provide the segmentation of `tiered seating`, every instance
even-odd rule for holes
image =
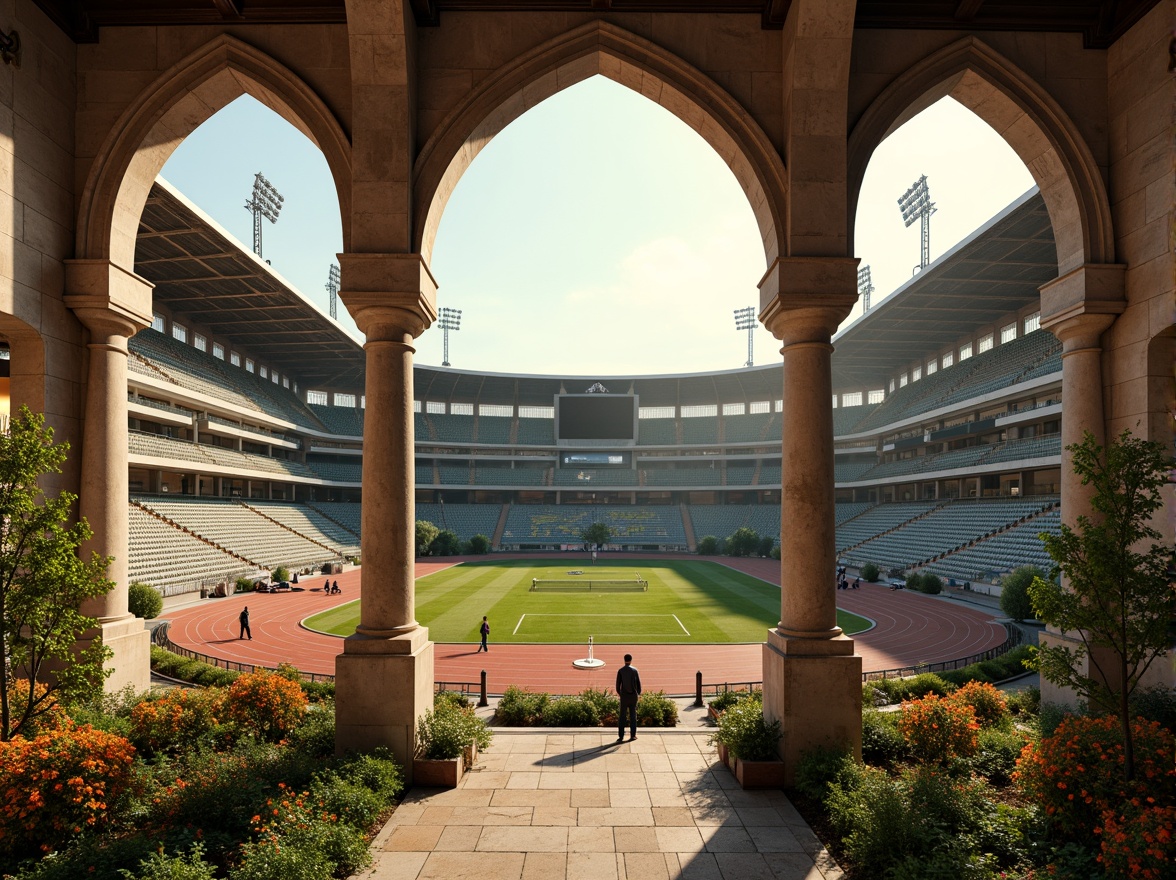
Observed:
[[[758,413],[735,416],[724,416],[723,421],[724,443],[753,443],[761,441],[772,418],[771,413]]]
[[[543,446],[550,446],[554,444],[554,419],[544,419],[520,417],[517,421],[518,426],[517,441],[518,445]]]
[[[754,463],[742,462],[728,464],[726,468],[726,485],[751,485],[756,473],[756,466]]]
[[[431,485],[436,483],[437,479],[433,465],[425,465],[417,464],[415,467],[415,481],[417,485]]]
[[[928,565],[926,569],[946,578],[952,578],[963,581],[990,581],[999,575],[1025,565],[1035,565],[1048,573],[1054,563],[1045,551],[1039,536],[1043,531],[1055,535],[1060,535],[1060,511],[1055,508],[1012,528],[949,555]]]
[[[417,503],[416,508],[416,519],[431,522],[440,529],[446,529],[453,532],[459,539],[466,541],[478,533],[492,539],[501,511],[501,506],[492,504],[445,504]]]
[[[677,435],[676,420],[672,418],[659,418],[657,419],[639,419],[638,424],[638,445],[677,445]]]
[[[761,467],[757,485],[764,486],[780,486],[782,481],[782,469],[780,465],[768,465],[766,464]]]
[[[834,430],[834,435],[838,436],[856,433],[854,429],[863,419],[877,408],[878,404],[868,404],[851,407],[839,407],[833,410]]]
[[[554,474],[554,485],[559,486],[637,486],[637,472],[631,469],[618,467],[614,469],[604,468],[556,468]]]
[[[350,462],[330,462],[312,461],[307,463],[315,474],[323,479],[337,482],[360,483],[362,478],[362,469],[360,461]]]
[[[747,523],[749,505],[689,505],[688,509],[696,539],[708,536],[719,538],[726,538]]]
[[[1061,441],[1060,434],[1053,434],[1044,436],[1010,440],[994,448],[983,459],[983,464],[1040,458],[1061,457]]]
[[[748,508],[748,514],[747,525],[762,537],[771,536],[778,541],[781,534],[781,510],[779,505],[754,504]]]
[[[873,561],[884,568],[910,567],[969,543],[1021,519],[1039,513],[1046,502],[1041,498],[1025,499],[993,499],[956,501],[933,510],[924,517],[908,523],[894,531],[866,542],[855,548],[845,556],[851,563],[862,564]]]
[[[714,444],[718,442],[718,417],[698,417],[696,418],[683,418],[681,424],[683,445]]]
[[[872,461],[844,461],[835,457],[835,482],[849,482],[861,478],[863,474],[871,470],[875,466]]]
[[[128,345],[132,353],[148,362],[178,385],[227,401],[270,417],[282,418],[302,427],[321,430],[323,424],[290,390],[222,361],[155,330],[144,329],[130,339]]]
[[[470,415],[458,415],[433,413],[429,414],[422,413],[417,416],[431,423],[433,435],[438,442],[469,443],[474,440],[474,417]]]
[[[721,472],[717,467],[705,466],[681,466],[672,468],[648,469],[644,470],[645,485],[652,486],[688,486],[719,485]]]
[[[521,466],[512,467],[496,466],[488,466],[478,463],[476,467],[474,483],[479,486],[541,486],[546,484],[549,468],[545,467]]]
[[[869,502],[859,502],[857,503],[837,503],[835,506],[835,524],[840,525],[864,513],[876,505]]]
[[[203,583],[232,581],[241,576],[251,575],[257,570],[254,566],[160,520],[132,503],[129,507],[128,575],[131,581],[148,584],[167,596],[196,591]]]
[[[196,444],[145,432],[130,431],[128,448],[131,454],[168,458],[199,464],[216,465],[225,469],[235,469],[265,472],[285,476],[316,477],[316,473],[307,465],[297,462],[240,452],[222,447],[205,444]]]
[[[839,550],[850,547],[872,538],[930,510],[937,502],[925,502],[904,502],[878,505],[837,527],[836,542]]]
[[[288,528],[318,543],[326,545],[344,556],[354,556],[360,552],[358,535],[340,526],[312,508],[299,504],[271,501],[250,500],[247,505],[269,518],[277,521]]]
[[[341,525],[356,536],[361,536],[361,504],[354,502],[315,502],[309,505],[331,520]]]
[[[182,416],[191,417],[194,413],[187,408],[145,398],[128,393],[128,402]]]
[[[478,417],[477,432],[477,442],[491,444],[509,444],[511,432],[511,417],[489,416],[482,415]]]
[[[595,521],[607,523],[614,530],[613,544],[636,546],[655,545],[659,546],[686,547],[685,532],[677,506],[655,507],[651,506],[615,507],[535,505],[514,505],[510,510],[501,543],[508,545],[531,546],[580,542],[582,532]]]
[[[441,484],[446,485],[469,485],[470,481],[470,474],[471,470],[469,466],[465,464],[459,465],[439,464],[437,468],[439,475]]]
[[[266,519],[247,507],[230,501],[180,496],[145,496],[135,499],[138,503],[202,537],[265,568],[281,566],[299,568],[337,559],[337,554]]]
[[[314,404],[308,404],[309,408],[322,423],[333,433],[341,435],[363,437],[364,410],[351,407],[339,407]]]

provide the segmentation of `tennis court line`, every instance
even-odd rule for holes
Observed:
[[[684,633],[688,636],[690,636],[690,633],[681,622],[679,618],[675,614],[671,614],[671,615],[682,629]]]
[[[518,631],[522,624],[526,614],[523,614],[519,619],[518,623],[517,623],[515,628],[512,632],[512,636],[517,634]]]

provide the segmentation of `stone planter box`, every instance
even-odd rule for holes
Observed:
[[[757,761],[747,761],[740,759],[734,759],[735,766],[734,770],[736,778],[743,789],[779,789],[784,787],[785,781],[784,764],[781,760]]]
[[[731,767],[730,759],[728,750],[726,746],[720,743],[716,745],[718,756],[723,765],[730,769]]]
[[[460,756],[453,759],[438,760],[418,759],[413,759],[413,785],[420,786],[450,788],[456,788],[464,773],[464,758]]]

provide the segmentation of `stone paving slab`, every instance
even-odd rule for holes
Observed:
[[[414,788],[372,843],[374,864],[352,880],[646,880],[843,880],[843,873],[781,791],[743,792],[703,737],[643,732],[636,742],[614,743],[610,734],[521,732],[497,733],[492,747],[455,790]]]

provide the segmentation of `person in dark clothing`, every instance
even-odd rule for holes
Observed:
[[[624,657],[624,666],[618,670],[616,681],[616,690],[619,696],[620,706],[618,720],[618,736],[617,743],[623,741],[626,718],[628,718],[630,727],[630,740],[636,740],[637,718],[637,705],[642,689],[639,673],[637,669],[631,665],[632,661],[632,655],[627,653]]]
[[[480,630],[481,644],[480,642],[479,652],[484,651],[488,652],[487,640],[490,631],[490,627],[486,616],[483,616],[479,632]]]
[[[341,590],[339,586],[337,581],[334,581],[331,586],[331,590],[332,594],[341,594]]]
[[[243,639],[247,636],[251,641],[252,637],[249,621],[249,611],[246,605],[239,615],[240,631],[239,639]]]

